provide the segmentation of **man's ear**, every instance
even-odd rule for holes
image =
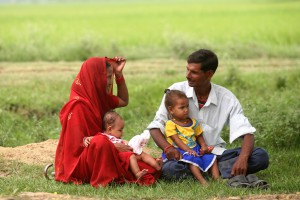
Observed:
[[[210,70],[206,71],[207,76],[210,78],[212,78],[214,74],[214,71],[213,70]]]

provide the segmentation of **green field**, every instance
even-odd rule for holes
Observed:
[[[300,1],[280,1],[274,0],[252,1],[248,0],[238,1],[200,1],[196,0],[180,1],[126,1],[101,1],[97,3],[57,4],[50,4],[0,5],[0,61],[54,61],[63,60],[68,61],[83,60],[92,55],[102,55],[113,56],[117,54],[129,59],[154,58],[183,58],[192,51],[201,47],[213,49],[222,57],[239,58],[259,58],[264,57],[297,58],[300,54],[300,28],[299,24],[300,12]]]
[[[221,60],[220,66],[214,78],[214,82],[229,88],[234,92],[241,102],[246,114],[257,129],[257,144],[272,148],[297,148],[300,141],[300,126],[299,122],[300,112],[299,90],[300,84],[300,59],[293,60],[271,59],[262,59],[260,60]],[[58,138],[60,130],[58,115],[61,108],[68,99],[70,86],[81,66],[81,62],[60,62],[54,63],[37,62],[33,63],[0,63],[0,113],[1,126],[0,137],[0,146],[18,146],[30,143],[43,141],[49,138]],[[159,60],[153,60],[127,61],[125,71],[130,97],[130,105],[119,110],[125,119],[127,125],[125,129],[127,139],[143,131],[153,118],[158,107],[164,90],[174,82],[185,80],[185,60]]]

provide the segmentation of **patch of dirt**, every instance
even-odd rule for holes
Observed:
[[[23,192],[25,193],[20,193],[18,196],[14,197],[0,197],[0,200],[72,200],[70,199],[79,200],[96,200],[96,198],[80,197],[67,195],[61,194],[52,193],[38,192],[35,193],[31,192]]]
[[[22,146],[14,147],[0,147],[0,157],[5,160],[16,160],[16,161],[28,164],[43,165],[49,164],[54,162],[55,153],[58,140],[50,139],[43,142],[37,143],[33,143]]]
[[[16,197],[0,197],[0,200],[68,200],[72,199],[77,200],[95,200],[100,198],[90,198],[86,197],[72,196],[68,195],[51,193],[39,192],[35,193],[29,192],[25,192],[20,194]],[[297,194],[285,194],[265,195],[255,195],[247,197],[238,197],[240,196],[235,197],[217,198],[213,198],[213,200],[275,200],[273,199],[280,200],[300,200],[300,193],[295,193]]]

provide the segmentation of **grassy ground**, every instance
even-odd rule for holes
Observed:
[[[43,166],[26,164],[15,162],[8,162],[0,158],[0,189],[0,195],[16,195],[22,192],[43,192],[115,199],[203,199],[217,197],[244,196],[266,194],[295,193],[300,191],[298,178],[300,161],[299,153],[299,119],[300,105],[299,101],[300,73],[300,60],[296,59],[261,59],[257,60],[222,60],[213,82],[226,86],[234,92],[240,100],[249,119],[257,129],[256,138],[256,144],[267,149],[270,155],[270,169],[257,173],[260,177],[266,180],[271,184],[271,188],[266,191],[243,189],[234,190],[227,187],[225,183],[216,183],[212,182],[208,188],[202,188],[195,180],[187,180],[175,183],[162,180],[150,187],[139,187],[135,185],[110,186],[106,188],[95,189],[88,185],[77,186],[47,181],[42,176]],[[59,137],[60,127],[57,116],[60,109],[67,100],[71,83],[80,68],[81,63],[77,62],[69,63],[59,62],[53,63],[35,62],[33,63],[0,63],[0,110],[1,114],[0,145],[10,147],[17,146]],[[130,106],[118,110],[126,121],[125,139],[129,139],[143,130],[153,118],[162,96],[163,90],[173,82],[184,80],[185,68],[185,60],[165,60],[154,60],[128,61],[124,72],[130,93]],[[148,146],[155,148],[152,140]],[[234,143],[229,146],[236,146],[240,143]],[[228,134],[224,131],[226,141]]]

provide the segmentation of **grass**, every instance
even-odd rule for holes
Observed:
[[[234,92],[243,106],[245,114],[256,128],[256,145],[263,147],[268,150],[270,157],[270,169],[258,173],[259,177],[268,181],[272,187],[266,191],[242,189],[238,190],[232,190],[223,183],[213,183],[206,189],[198,185],[195,181],[190,179],[175,183],[162,180],[150,187],[139,187],[135,185],[113,185],[106,188],[95,189],[88,185],[75,186],[71,184],[64,184],[44,180],[42,173],[44,166],[29,165],[16,162],[8,162],[0,159],[0,174],[9,174],[0,178],[0,195],[16,195],[21,192],[29,191],[34,192],[43,192],[115,199],[159,199],[163,198],[174,199],[192,199],[196,198],[203,199],[217,197],[240,196],[247,196],[257,194],[268,194],[295,193],[300,191],[300,182],[298,178],[300,161],[299,157],[300,127],[299,123],[300,111],[299,95],[300,79],[300,59],[253,59],[249,60],[221,60],[220,66],[213,79],[214,82],[225,86]],[[50,63],[44,62],[22,63],[2,63],[0,65],[0,119],[0,146],[12,147],[59,137],[60,128],[58,114],[62,106],[68,99],[70,86],[80,67],[81,62],[60,62]],[[153,118],[161,100],[164,89],[174,82],[185,80],[185,61],[169,59],[149,59],[137,61],[128,60],[124,71],[130,94],[130,104],[126,107],[118,110],[124,118],[126,122],[124,138],[128,140],[134,135],[141,133]],[[226,142],[228,140],[228,130],[224,129],[224,133]],[[150,140],[149,147],[155,148],[154,142]],[[240,142],[234,142],[230,147],[238,146]]]
[[[203,199],[236,196],[244,197],[252,195],[275,194],[286,194],[299,192],[300,179],[294,175],[299,173],[299,156],[298,151],[289,150],[284,153],[274,151],[270,151],[270,165],[269,169],[258,173],[258,176],[268,181],[272,187],[269,189],[264,191],[255,189],[233,189],[226,186],[226,182],[221,183],[210,181],[210,185],[206,188],[202,187],[195,180],[189,179],[177,182],[172,182],[163,180],[159,180],[155,185],[148,187],[139,187],[141,186],[127,184],[123,185],[111,185],[105,188],[94,188],[89,185],[83,185],[77,186],[69,184],[58,183],[54,181],[49,181],[44,178],[41,173],[44,167],[40,166],[35,166],[23,164],[15,162],[9,163],[9,165],[5,164],[6,170],[2,166],[1,171],[5,170],[10,172],[10,176],[0,179],[0,194],[4,195],[16,195],[20,192],[44,192],[62,194],[68,194],[74,196],[84,196],[105,199],[196,199]],[[293,163],[289,166],[290,158],[293,157]],[[4,161],[0,161],[0,165],[4,166]]]
[[[184,1],[128,1],[112,1],[108,3],[104,1],[89,3],[24,4],[0,5],[0,61],[63,61],[84,60],[92,55],[100,54],[111,56],[118,54],[131,59],[166,58],[185,59],[186,55],[200,46],[213,49],[222,57],[241,58],[279,57],[297,58],[300,52],[299,43],[300,28],[298,24],[300,3],[296,1],[288,1],[280,2],[276,0],[252,1],[248,0],[238,1],[198,1],[194,0]]]

